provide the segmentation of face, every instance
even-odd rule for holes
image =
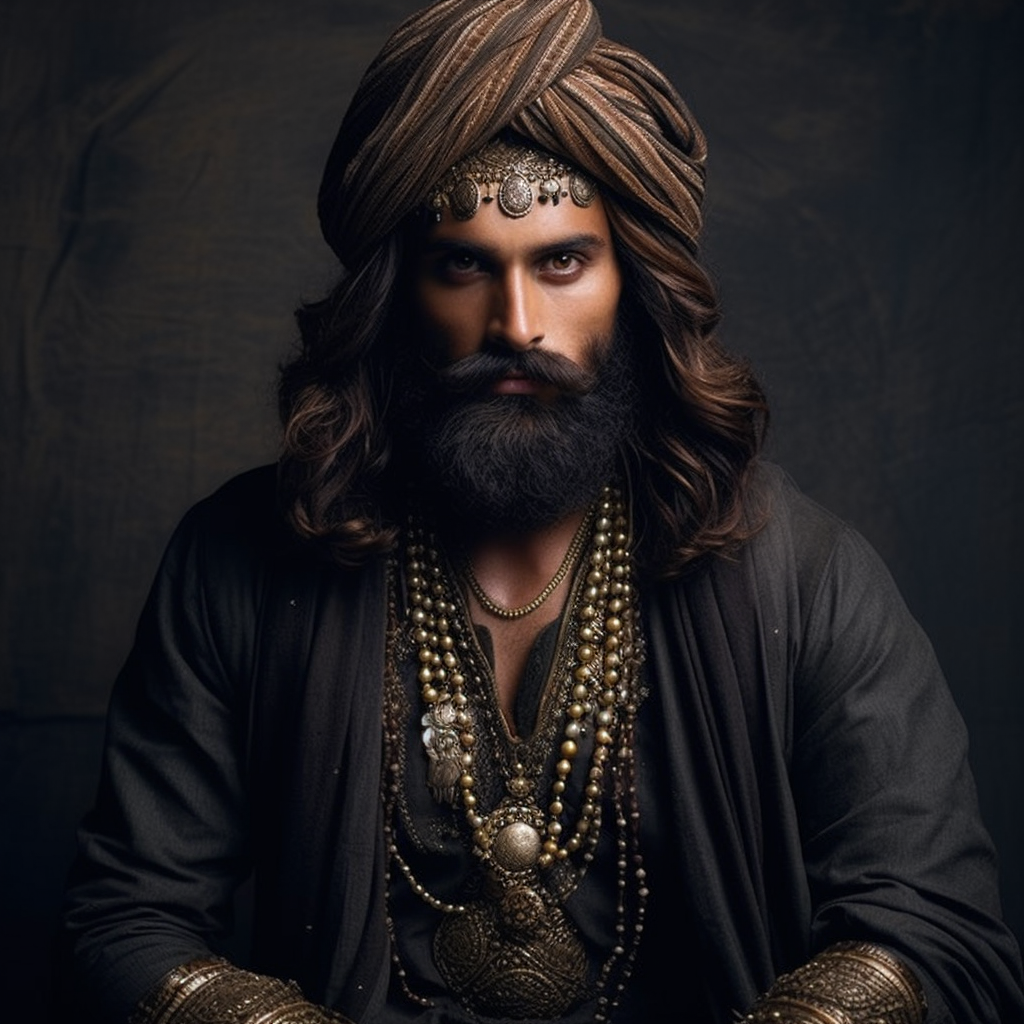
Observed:
[[[579,207],[567,198],[556,205],[536,203],[528,215],[517,219],[506,216],[495,203],[482,204],[473,218],[459,222],[446,210],[442,220],[428,229],[414,266],[414,298],[420,326],[436,361],[444,366],[481,352],[512,353],[533,351],[560,356],[589,371],[595,358],[594,345],[607,345],[612,339],[621,289],[621,276],[604,207],[598,196],[589,207]],[[542,400],[553,385],[512,372],[489,386],[493,395],[532,395]]]
[[[622,444],[633,423],[634,395],[630,346],[616,319],[622,282],[606,214],[599,198],[586,208],[565,199],[556,206],[537,203],[522,219],[509,218],[494,204],[483,204],[472,219],[460,222],[450,215],[424,230],[412,267],[413,301],[412,343],[400,361],[393,409],[412,474],[428,485],[419,494],[443,511],[442,521],[463,539],[474,531],[527,532],[589,505],[601,484],[614,477]]]

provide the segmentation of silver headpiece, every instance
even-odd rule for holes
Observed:
[[[426,204],[427,209],[439,222],[446,206],[456,219],[462,221],[471,219],[483,203],[497,202],[499,208],[507,217],[518,218],[528,215],[535,202],[556,205],[564,198],[570,198],[577,207],[589,207],[597,194],[597,185],[589,176],[550,153],[528,145],[496,139],[452,166],[431,191]]]

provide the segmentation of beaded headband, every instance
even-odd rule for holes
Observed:
[[[454,164],[434,187],[427,200],[426,209],[439,223],[446,206],[458,221],[470,220],[484,203],[497,202],[499,209],[508,217],[519,218],[529,214],[535,201],[556,206],[562,198],[570,198],[577,207],[589,207],[597,194],[597,184],[580,170],[550,153],[528,145],[498,138]]]

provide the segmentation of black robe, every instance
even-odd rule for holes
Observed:
[[[767,526],[732,560],[714,557],[673,583],[646,586],[642,595],[649,692],[638,726],[642,819],[650,869],[651,909],[627,1006],[630,1020],[671,1019],[726,1024],[784,972],[839,939],[865,939],[887,946],[913,968],[928,995],[930,1024],[1015,1024],[1024,1020],[1019,950],[999,918],[994,851],[979,818],[964,729],[929,646],[878,558],[857,534],[799,493],[779,470],[765,465],[756,486],[770,510]],[[391,960],[384,915],[384,857],[380,801],[381,707],[386,601],[383,562],[343,571],[295,544],[276,514],[272,468],[239,476],[188,514],[174,535],[142,616],[136,642],[112,696],[104,769],[96,808],[84,822],[65,918],[79,984],[105,1020],[119,1022],[169,968],[214,949],[229,922],[234,888],[251,871],[255,874],[251,968],[298,981],[309,998],[371,1024],[387,997]]]

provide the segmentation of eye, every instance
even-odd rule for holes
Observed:
[[[481,270],[480,260],[472,253],[456,251],[446,254],[438,261],[437,268],[439,274],[443,279],[458,280],[473,275]]]
[[[584,260],[578,253],[567,251],[555,253],[546,258],[543,265],[543,270],[555,278],[573,278],[583,270]]]

